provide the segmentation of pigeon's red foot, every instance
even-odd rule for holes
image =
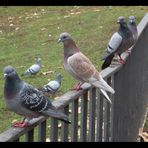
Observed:
[[[82,85],[79,81],[78,85],[77,83],[72,90],[76,90],[77,91],[82,90],[81,85]]]
[[[131,52],[131,50],[130,49],[126,49],[126,52],[130,54]]]
[[[15,122],[11,125],[14,127],[18,127],[22,128],[30,126],[31,125],[27,122],[23,122],[25,121],[22,122],[22,121],[19,122]]]
[[[126,61],[122,59],[119,59],[119,63],[123,65],[127,62]]]

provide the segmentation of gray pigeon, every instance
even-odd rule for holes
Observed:
[[[44,116],[51,117],[58,119],[65,122],[66,123],[71,123],[68,121],[68,117],[63,113],[58,110],[53,106],[48,97],[44,96],[42,92],[30,85],[20,79],[16,71],[13,67],[9,65],[10,66],[5,67],[4,70],[4,76],[5,80],[4,89],[4,95],[6,104],[8,108],[9,109],[14,112],[20,115],[25,117],[24,119],[28,119],[28,121],[29,121],[33,118],[36,118],[42,115]],[[22,127],[29,126],[29,123],[30,122],[26,122],[23,120],[23,122],[17,122],[12,125],[15,127]]]
[[[40,71],[41,67],[41,58],[37,57],[36,59],[36,63],[31,66],[25,71],[23,75],[26,76],[35,75]]]
[[[134,40],[136,43],[138,36],[138,32],[136,22],[136,17],[134,16],[130,16],[129,19],[128,23],[128,27],[133,34]]]
[[[65,70],[71,74],[75,79],[79,81],[78,85],[73,89],[78,91],[78,90],[82,89],[81,86],[81,85],[86,82],[89,83],[94,86],[100,89],[101,91],[109,102],[111,103],[111,101],[108,96],[106,92],[107,91],[113,94],[115,92],[113,88],[109,86],[96,69],[92,63],[80,50],[76,45],[70,34],[65,32],[66,33],[61,33],[59,38],[58,42],[63,42],[64,46],[64,66]]]
[[[118,56],[118,59],[119,63],[124,64],[125,64],[125,62],[121,57],[121,53],[125,51],[126,50],[127,50],[134,44],[134,40],[132,32],[130,31],[127,25],[125,18],[122,16],[120,16],[117,21],[120,25],[118,32],[115,32],[112,36],[105,51],[104,55],[103,55],[101,60],[106,60],[108,56],[112,55],[113,54]]]
[[[62,78],[61,74],[57,74],[54,80],[49,81],[48,84],[44,85],[43,89],[42,90],[43,92],[47,92],[53,95],[54,94],[58,91],[61,85],[61,82]]]

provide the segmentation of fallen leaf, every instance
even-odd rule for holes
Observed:
[[[43,43],[40,45],[46,45],[48,43],[46,42],[47,43]]]
[[[16,17],[9,16],[8,19],[8,20],[12,20]]]
[[[39,14],[35,12],[36,13],[32,14],[36,16],[37,15],[39,15]]]
[[[53,35],[50,34],[47,36],[51,37]]]
[[[17,27],[15,29],[16,31],[20,29],[21,28]]]
[[[71,17],[68,15],[66,16],[63,17],[66,18]]]
[[[51,74],[55,72],[53,71],[49,71],[45,72],[42,72],[43,75]]]
[[[18,121],[17,119],[13,119],[15,120],[12,120],[11,124],[12,122],[12,124]]]
[[[48,28],[41,28],[42,31],[46,30]]]
[[[11,26],[9,27],[13,26],[15,25],[11,23],[9,26]]]

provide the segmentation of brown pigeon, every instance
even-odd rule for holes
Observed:
[[[74,41],[69,33],[65,32],[63,33],[61,33],[59,38],[58,42],[63,42],[64,46],[64,67],[66,71],[70,73],[73,77],[79,81],[79,84],[73,89],[78,90],[82,89],[81,86],[82,84],[86,82],[89,83],[94,86],[100,89],[101,91],[109,102],[111,103],[111,101],[108,96],[106,92],[107,91],[113,94],[115,93],[114,89],[108,85],[106,81],[104,81],[104,80],[100,74],[96,69],[92,63],[77,47]]]

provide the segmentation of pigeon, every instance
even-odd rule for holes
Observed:
[[[121,53],[125,51],[126,50],[127,50],[134,44],[134,40],[132,32],[130,31],[127,25],[125,18],[123,16],[119,16],[121,17],[118,17],[117,23],[119,23],[120,27],[119,25],[119,30],[113,34],[110,40],[106,49],[105,50],[104,56],[103,54],[101,61],[102,60],[106,60],[107,58],[107,57],[111,56],[112,58],[108,58],[110,59],[107,63],[111,63],[111,59],[112,60],[113,56],[111,54],[117,55],[119,63],[121,64],[125,64],[125,62],[121,57]]]
[[[71,74],[75,79],[79,81],[79,82],[75,88],[73,89],[77,91],[82,90],[81,85],[86,82],[98,88],[100,88],[101,91],[104,95],[107,100],[111,103],[111,101],[106,91],[107,91],[113,94],[115,93],[114,89],[108,85],[106,81],[103,79],[101,75],[96,69],[92,63],[80,50],[76,45],[70,34],[66,32],[62,33],[61,32],[58,42],[63,42],[64,46],[64,66],[65,70]]]
[[[128,27],[133,34],[134,40],[134,42],[136,42],[138,37],[138,32],[136,22],[136,17],[134,16],[129,16]]]
[[[8,108],[10,110],[22,116],[24,116],[24,120],[21,122],[16,122],[11,126],[16,127],[25,127],[30,126],[29,121],[34,118],[37,118],[42,115],[43,116],[55,118],[65,122],[65,123],[69,123],[67,115],[66,115],[54,107],[48,97],[44,96],[42,92],[35,88],[31,85],[21,80],[18,75],[16,71],[12,66],[9,65],[4,68],[4,76],[5,80],[4,87],[4,96],[6,104],[6,105]]]
[[[53,95],[58,91],[61,85],[61,82],[62,78],[61,74],[57,74],[54,80],[49,81],[48,84],[44,85],[42,90],[43,92],[47,92]]]
[[[24,73],[25,74],[21,74],[25,76],[35,75],[40,71],[41,67],[41,58],[37,57],[36,59],[36,63],[29,67]]]

